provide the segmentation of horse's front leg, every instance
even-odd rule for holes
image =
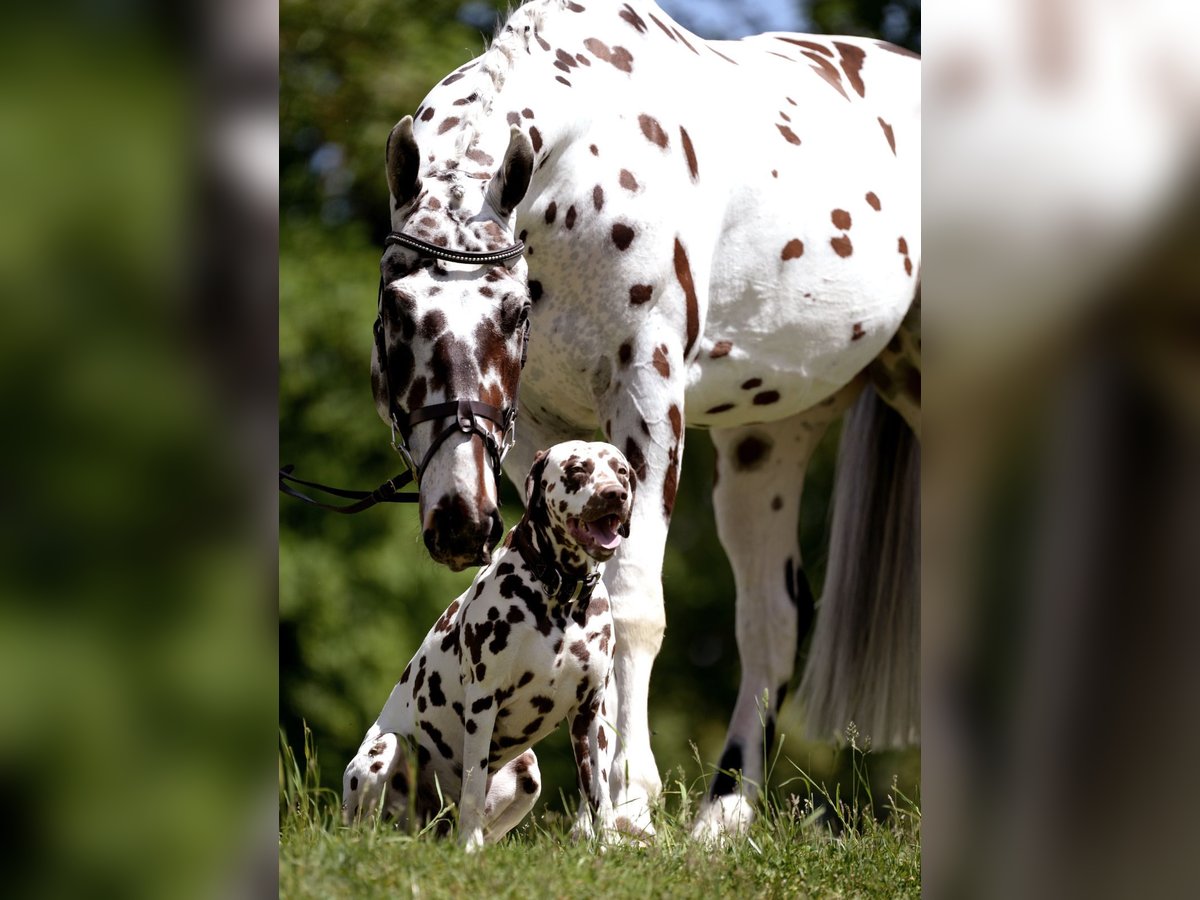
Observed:
[[[661,792],[661,780],[651,747],[647,707],[651,670],[662,643],[665,619],[661,574],[669,521],[674,505],[684,441],[684,366],[681,346],[638,337],[620,349],[610,388],[597,404],[605,434],[625,455],[637,477],[628,538],[604,572],[616,630],[613,675],[602,715],[616,722],[618,739],[609,782],[616,828],[633,836],[653,835],[649,807]]]

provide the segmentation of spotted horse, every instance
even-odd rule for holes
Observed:
[[[496,496],[499,459],[517,484],[539,448],[602,431],[626,455],[638,485],[630,519],[637,540],[625,543],[604,573],[616,629],[614,677],[606,700],[619,736],[608,782],[618,828],[652,836],[651,807],[662,786],[650,744],[647,691],[666,625],[661,569],[684,449],[685,425],[709,430],[718,455],[714,500],[718,532],[735,574],[741,685],[717,772],[694,828],[701,839],[741,832],[750,823],[779,707],[792,680],[799,640],[813,627],[801,692],[808,727],[824,738],[841,733],[852,719],[876,747],[916,740],[918,634],[915,500],[918,474],[920,210],[919,60],[879,40],[771,33],[727,42],[701,41],[649,2],[535,0],[515,10],[482,55],[450,73],[391,131],[385,151],[393,230],[383,255],[372,381],[378,410],[416,472],[424,540],[433,558],[455,569],[485,563],[501,532]],[[823,432],[846,410],[823,597],[816,608],[800,558],[796,526],[807,464]],[[518,399],[521,431],[512,444]]]
[[[401,677],[343,775],[343,818],[348,824],[379,811],[399,825],[449,824],[440,814],[443,797],[459,799],[459,838],[469,851],[499,840],[530,811],[540,793],[540,777],[532,746],[569,718],[581,796],[576,836],[610,838],[615,831],[608,783],[612,744],[603,719],[613,651],[613,627],[608,596],[601,578],[603,565],[627,537],[633,492],[629,463],[614,446],[572,440],[538,453],[526,482],[527,510],[491,561],[436,622]]]

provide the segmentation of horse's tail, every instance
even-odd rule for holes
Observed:
[[[800,689],[810,735],[820,739],[843,735],[850,722],[878,748],[916,743],[919,739],[920,591],[920,456],[918,440],[905,421],[868,386],[845,417],[837,465],[828,566],[815,629]]]

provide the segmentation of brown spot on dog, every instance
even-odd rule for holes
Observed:
[[[557,207],[556,202],[551,201],[546,208],[544,217],[546,224],[552,224],[555,220],[557,212]]]
[[[849,211],[841,209],[834,209],[831,214],[831,219],[835,227],[844,230],[850,230],[852,221]]]
[[[735,408],[735,404],[731,403],[724,403],[710,408],[705,411],[706,414],[717,414],[725,412]]]
[[[635,232],[633,228],[623,223],[618,222],[613,224],[611,231],[612,239],[620,251],[624,251],[628,249],[635,237]]]
[[[752,434],[742,439],[735,448],[734,457],[734,468],[739,471],[751,471],[762,465],[768,459],[772,444],[767,438]]]
[[[856,341],[860,339],[864,336],[865,332],[860,321],[853,324],[851,339],[852,341]]]
[[[803,255],[804,249],[803,242],[798,239],[792,239],[786,243],[781,253],[781,259],[785,261],[799,258]]]
[[[619,182],[622,188],[634,192],[638,189],[639,185],[633,174],[626,169],[621,169],[619,177]]]
[[[443,134],[459,124],[460,118],[451,116],[445,119],[439,126],[437,132],[439,135]]]
[[[535,153],[539,151],[543,145],[543,140],[539,130],[536,126],[530,126],[529,131],[529,135],[532,146]]]
[[[598,184],[593,189],[592,197],[594,209],[598,212],[602,209],[604,202],[604,192],[602,187]]]
[[[593,156],[598,156],[598,148],[596,144],[592,144],[588,146]]]
[[[634,305],[640,305],[649,301],[652,296],[653,289],[652,285],[636,284],[630,287],[630,302]]]
[[[775,403],[780,399],[779,391],[769,390],[758,393],[754,396],[752,401],[754,405],[769,405]]]
[[[894,133],[892,126],[880,117],[876,117],[884,133],[890,147],[894,155],[896,154],[896,149]]]
[[[690,176],[693,182],[698,182],[698,164],[694,148],[691,140],[686,130],[681,125],[680,130],[682,143],[689,170]]]
[[[772,499],[771,506],[772,511],[778,511],[782,509],[783,503],[782,496],[777,495]]]
[[[564,77],[560,75],[554,79],[559,82],[568,87],[572,87],[571,82]]]
[[[834,46],[839,50],[839,61],[851,85],[860,97],[865,97],[865,86],[861,77],[861,69],[866,53],[859,47],[841,42],[835,41]]]
[[[698,301],[694,281],[686,251],[679,239],[676,237],[674,248],[674,262],[677,278],[684,292],[686,301],[686,339],[683,356],[687,358],[698,334],[699,328],[699,318]]]
[[[646,139],[663,149],[667,149],[669,141],[667,136],[660,124],[655,118],[646,114],[641,114],[638,119],[641,130]]]
[[[852,244],[848,236],[843,235],[833,238],[830,242],[832,247],[839,256],[843,258],[849,257],[853,251]]]
[[[653,355],[652,364],[662,377],[667,378],[670,374],[670,365],[667,353],[667,347],[664,345],[659,345],[655,350]]]
[[[912,262],[910,258],[906,256],[904,260],[904,264],[906,275],[911,276],[913,267]]]
[[[619,346],[618,355],[619,363],[623,366],[627,366],[632,357],[632,345],[630,341],[625,341]]]
[[[714,343],[709,355],[711,359],[715,359],[723,357],[729,354],[733,346],[732,342],[727,340],[721,340]]]
[[[785,140],[791,144],[799,146],[802,142],[787,125],[783,125],[776,123],[776,126]]]
[[[508,124],[513,125],[520,125],[521,117],[519,113],[515,111],[510,111],[507,115],[506,119]]]
[[[761,386],[763,382],[761,378],[756,377],[747,380],[740,385],[743,390],[751,390]]]
[[[874,192],[868,192],[865,196],[866,201],[874,210],[879,211],[881,208],[880,200]]]
[[[907,255],[909,251],[907,243],[905,237],[899,237],[898,242],[898,252],[902,254]]]
[[[564,226],[569,230],[573,229],[576,219],[576,207],[572,204],[568,209],[564,219]]]

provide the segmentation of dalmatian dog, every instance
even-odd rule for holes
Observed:
[[[596,442],[568,441],[537,454],[526,481],[526,512],[467,590],[453,601],[429,632],[344,772],[342,811],[347,824],[382,811],[384,818],[404,825],[430,822],[448,799],[458,798],[460,841],[470,852],[501,838],[527,815],[540,793],[540,776],[532,746],[568,719],[582,798],[574,835],[583,839],[612,832],[614,816],[608,783],[614,741],[605,729],[605,698],[613,662],[613,623],[601,569],[627,536],[634,492],[628,461],[613,445]]]

